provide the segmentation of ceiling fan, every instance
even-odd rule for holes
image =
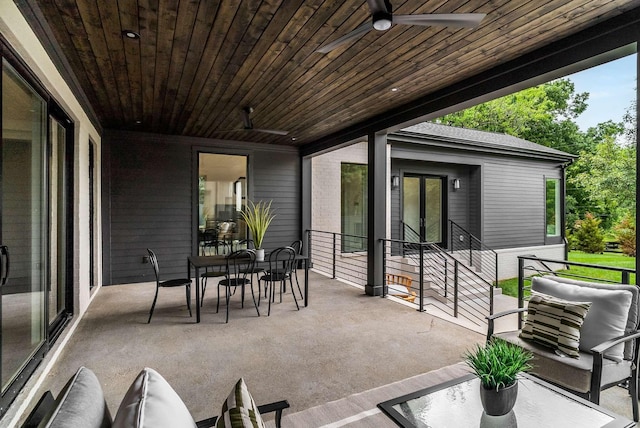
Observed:
[[[242,113],[243,128],[241,129],[248,131],[252,131],[265,133],[279,135],[286,135],[290,132],[287,131],[270,129],[254,128],[253,123],[251,119],[251,113],[255,110],[251,107],[247,106],[242,108],[241,115]]]
[[[392,6],[389,0],[367,0],[368,5],[371,12],[372,20],[360,26],[351,32],[319,48],[316,52],[323,53],[327,53],[342,45],[362,36],[372,29],[380,31],[387,31],[393,24],[427,26],[442,26],[466,28],[472,28],[477,27],[486,15],[481,13],[438,14],[395,15],[393,15]]]

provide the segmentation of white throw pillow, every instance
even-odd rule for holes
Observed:
[[[113,424],[113,428],[195,428],[196,424],[182,400],[165,379],[156,371],[150,368],[145,368],[132,383],[120,405]]]

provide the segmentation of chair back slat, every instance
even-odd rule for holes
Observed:
[[[153,268],[155,275],[156,279],[156,283],[160,281],[159,272],[159,267],[156,255],[155,254],[151,249],[147,249],[149,256],[149,260]]]
[[[294,262],[296,253],[294,248],[290,247],[281,247],[276,249],[269,254],[269,272],[273,280],[281,280],[281,278],[274,278],[280,276],[285,277],[291,274],[293,270]]]
[[[251,276],[254,272],[255,268],[256,255],[254,250],[248,249],[244,249],[233,252],[226,257],[226,273],[227,279],[230,283],[233,282],[239,285],[247,282],[247,276]]]

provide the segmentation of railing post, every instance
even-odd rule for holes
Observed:
[[[467,238],[469,245],[469,256],[470,266],[473,266],[473,250],[472,246],[471,237],[469,233],[467,236]]]
[[[452,255],[454,251],[453,247],[454,245],[453,232],[453,221],[451,220],[449,220],[450,230],[449,236],[450,240],[450,251]]]
[[[387,249],[385,240],[382,239],[380,240],[383,246],[383,258],[382,262],[383,266],[383,289],[381,297],[386,297],[388,287],[386,279],[386,273]],[[391,252],[390,250],[389,255]]]
[[[622,271],[622,283],[625,284],[630,284],[630,275],[628,271]]]
[[[444,279],[445,277],[444,286],[444,297],[446,298],[448,295],[448,261],[446,258],[444,261],[445,266]]]
[[[336,263],[337,243],[336,245],[337,239],[336,240],[337,234],[333,232],[333,237],[332,266],[332,278],[336,280]]]
[[[459,266],[459,262],[456,260],[454,263],[454,317],[458,318],[458,284]]]
[[[518,256],[518,308],[524,308],[524,259]],[[518,329],[522,329],[522,316],[523,315],[519,314],[518,319]]]
[[[305,249],[303,245],[303,253],[305,253],[308,258],[308,264],[309,268],[313,267],[312,250],[312,235],[311,230],[306,230],[307,237],[306,241],[308,242]]]
[[[419,288],[420,286],[419,295],[419,311],[424,313],[424,248],[422,243],[419,243],[420,256],[419,257],[420,262],[419,275],[420,275],[419,280]]]
[[[498,255],[497,253],[493,253],[495,254],[495,278],[494,287],[498,287],[499,276],[498,265]]]

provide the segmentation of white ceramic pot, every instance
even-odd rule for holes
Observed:
[[[265,251],[264,249],[256,249],[256,261],[264,261]]]

